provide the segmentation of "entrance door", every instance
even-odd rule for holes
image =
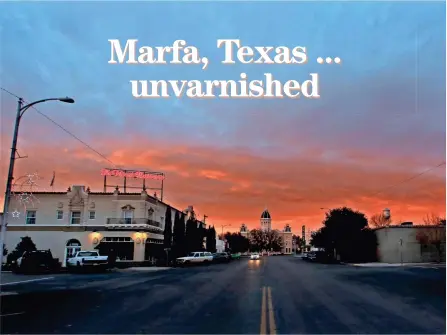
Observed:
[[[66,267],[67,261],[69,259],[75,256],[77,252],[81,251],[81,244],[78,240],[74,239],[72,239],[67,242],[65,250],[63,266]]]

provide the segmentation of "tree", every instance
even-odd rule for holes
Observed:
[[[317,247],[324,248],[328,254],[335,255],[339,255],[341,260],[346,261],[374,261],[377,249],[377,241],[374,232],[367,228],[368,222],[364,214],[346,207],[341,208],[333,209],[327,213],[321,229],[315,233],[311,240],[311,244]]]
[[[29,252],[37,250],[36,246],[32,240],[29,236],[26,236],[21,238],[21,240],[17,245],[13,251],[7,256],[7,263],[11,263],[21,257],[24,253],[25,252]]]
[[[281,251],[283,246],[283,241],[281,236],[277,230],[270,230],[265,232],[267,239],[267,250],[271,250],[277,252]]]
[[[194,246],[195,244],[195,249],[193,250],[200,251],[204,250],[204,240],[206,237],[206,228],[205,228],[203,223],[199,222],[196,221],[197,226],[195,240]]]
[[[206,250],[210,252],[215,253],[216,251],[216,232],[214,228],[215,227],[209,227],[206,232]]]
[[[165,213],[165,218],[164,237],[164,248],[171,248],[172,242],[172,234],[173,236],[172,227],[172,217],[171,219],[172,210],[170,206],[167,206],[166,215]]]
[[[432,246],[436,250],[437,256],[437,260],[438,262],[442,261],[442,256],[443,250],[442,246],[446,244],[446,233],[445,229],[441,228],[428,228],[430,229],[419,230],[416,236],[416,239],[419,243],[421,247],[421,255],[424,248],[428,246]]]
[[[249,240],[245,237],[243,236],[239,233],[232,233],[228,232],[224,234],[224,238],[227,242],[230,250],[233,253],[240,253],[248,251],[250,246]]]
[[[267,250],[268,244],[267,236],[262,229],[254,229],[249,232],[249,234],[250,250],[258,252],[263,250]]]
[[[311,236],[310,245],[316,248],[325,248],[327,245],[329,240],[325,229],[322,228],[318,230]]]
[[[269,250],[277,251],[281,251],[283,242],[278,230],[272,230],[266,231],[259,229],[254,229],[250,231],[249,236],[250,246],[250,250],[257,251]]]
[[[199,251],[196,249],[197,245],[197,221],[192,217],[191,217],[187,220],[186,225],[186,234],[185,232],[186,246],[187,252],[190,253],[188,252]]]
[[[423,217],[423,221],[424,225],[431,226],[435,226],[444,224],[445,226],[446,220],[444,216],[444,218],[437,215],[433,213],[429,214],[427,214]]]
[[[175,218],[174,224],[173,237],[173,249],[174,257],[180,257],[185,255],[186,251],[186,246],[185,241],[186,243],[185,232],[185,221],[184,214],[180,212],[177,211]]]
[[[296,249],[300,249],[301,251],[302,247],[303,242],[301,237],[297,235],[293,234],[292,239],[294,244],[296,248]]]
[[[369,223],[372,227],[377,228],[388,226],[391,224],[391,219],[386,217],[381,213],[380,214],[376,214],[372,215],[369,221]]]

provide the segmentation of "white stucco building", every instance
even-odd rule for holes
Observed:
[[[282,231],[277,230],[281,237],[283,242],[282,248],[281,252],[285,254],[293,254],[293,248],[292,239],[293,235],[289,224],[287,224]],[[262,213],[260,219],[260,224],[261,230],[268,231],[272,230],[271,225],[272,227],[272,218],[267,208]],[[240,230],[240,234],[248,238],[249,231],[246,225],[242,223]]]
[[[25,208],[22,201],[16,197],[11,197],[10,211],[7,222],[6,248],[12,251],[23,236],[30,236],[38,249],[50,249],[53,255],[65,266],[67,258],[72,256],[79,250],[99,250],[101,254],[107,254],[112,250],[122,260],[142,261],[151,259],[164,252],[163,247],[163,235],[166,212],[168,205],[155,197],[149,196],[144,188],[140,193],[120,193],[118,188],[113,192],[93,192],[80,185],[69,188],[66,192],[33,192],[34,200],[27,202]],[[171,218],[173,223],[176,215],[179,210],[172,208]]]

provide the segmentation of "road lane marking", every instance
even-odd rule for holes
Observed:
[[[0,317],[10,316],[21,315],[26,313],[24,312],[16,312],[18,313],[14,313],[4,314],[0,315]]]
[[[25,283],[40,281],[54,279],[54,277],[46,277],[44,278],[39,278],[27,280],[22,281],[12,282],[1,284],[0,285],[1,286],[11,285]]]
[[[269,322],[270,334],[272,335],[276,334],[276,326],[275,322],[273,306],[272,299],[271,287],[268,287],[268,304],[269,318]]]
[[[263,335],[267,334],[266,319],[266,296],[266,288],[265,285],[262,289],[262,298],[261,315],[260,330],[260,334]]]

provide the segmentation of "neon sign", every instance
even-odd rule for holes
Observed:
[[[164,174],[158,173],[153,173],[142,171],[131,171],[116,169],[111,169],[103,168],[101,171],[101,175],[104,176],[122,177],[131,178],[145,179],[160,180],[164,180],[165,178]]]

